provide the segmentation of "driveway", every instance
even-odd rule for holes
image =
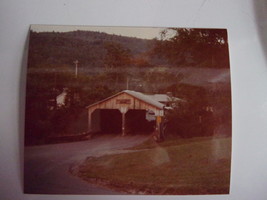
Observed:
[[[116,194],[120,194],[120,193],[104,188],[99,187],[88,183],[79,178],[74,176],[69,173],[69,168],[73,165],[83,162],[88,156],[98,156],[107,154],[109,152],[134,146],[146,140],[148,136],[139,135],[133,136],[127,136],[123,137],[119,136],[111,136],[106,135],[86,141],[70,143],[46,145],[29,147],[25,147],[24,185],[25,193],[46,194]]]

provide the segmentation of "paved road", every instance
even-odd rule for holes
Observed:
[[[48,145],[29,147],[25,148],[24,184],[25,191],[26,193],[45,194],[121,194],[105,188],[100,188],[86,182],[79,178],[74,176],[69,173],[69,167],[73,165],[81,162],[89,156],[98,156],[103,155],[111,151],[130,147],[140,143],[148,137],[139,135],[140,136],[128,136],[124,137],[118,136],[104,136],[86,141],[70,143]]]

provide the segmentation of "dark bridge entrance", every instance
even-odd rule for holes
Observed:
[[[122,127],[122,116],[121,112],[117,109],[96,109],[92,114],[92,126],[93,132],[112,133],[121,133]],[[129,110],[125,115],[125,130],[126,134],[150,133],[154,132],[155,125],[155,121],[150,122],[146,120],[146,111],[144,110]]]
[[[150,121],[146,120],[146,111],[144,110],[129,110],[126,114],[126,127],[127,131],[126,132],[131,134],[140,133],[151,133],[154,131],[155,127],[155,121],[148,122]]]

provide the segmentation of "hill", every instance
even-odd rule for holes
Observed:
[[[137,57],[151,50],[153,46],[153,40],[140,39],[131,37],[127,37],[98,32],[88,31],[77,31],[58,33],[60,32],[41,32],[39,33],[31,31],[30,34],[30,43],[28,64],[29,68],[35,68],[39,67],[50,66],[73,65],[73,60],[79,60],[81,68],[96,67],[104,67],[104,60],[107,52],[106,45],[111,43],[118,44],[124,49],[129,50],[131,57]]]

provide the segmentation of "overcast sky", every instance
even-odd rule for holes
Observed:
[[[124,36],[134,37],[146,39],[160,38],[160,32],[166,28],[154,28],[148,27],[150,28],[138,27],[107,27],[101,26],[97,27],[93,26],[73,26],[57,25],[59,26],[51,25],[31,25],[31,30],[35,31],[36,32],[49,32],[53,31],[58,32],[64,32],[80,30],[103,32],[110,34],[112,34]]]

